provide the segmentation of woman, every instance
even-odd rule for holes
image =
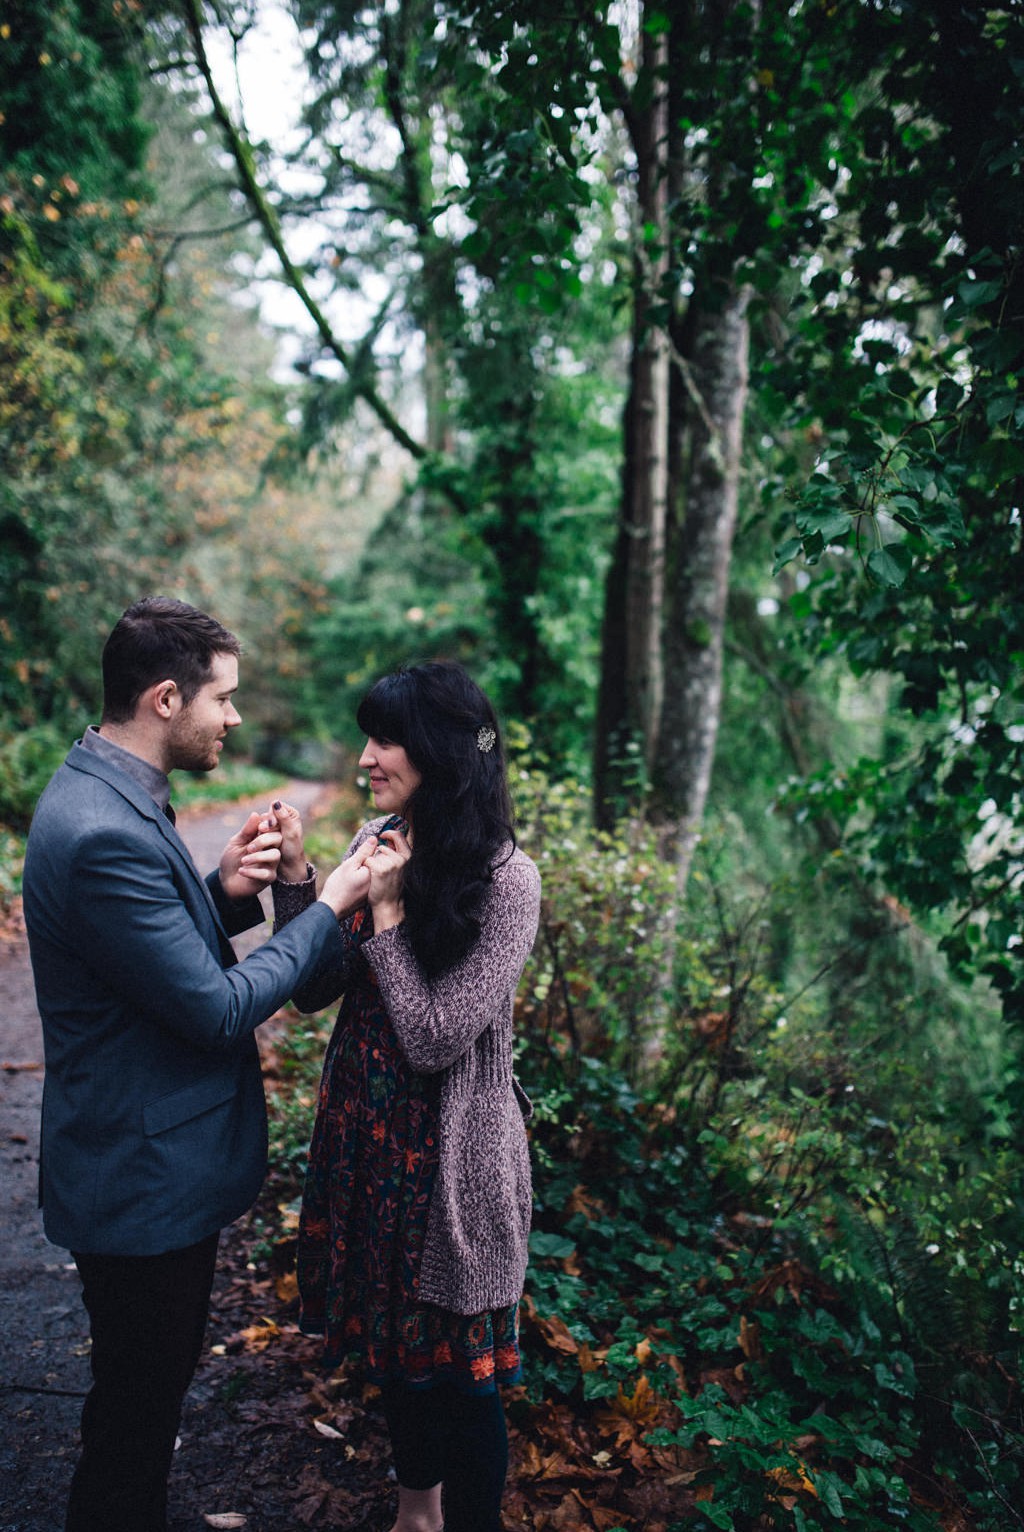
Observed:
[[[342,924],[346,947],[343,964],[314,978],[295,998],[301,1009],[313,1011],[344,995],[325,1061],[300,1223],[298,1267],[303,1329],[323,1334],[328,1365],[355,1351],[381,1386],[399,1485],[399,1512],[393,1531],[498,1532],[509,1445],[497,1385],[519,1377],[517,1311],[525,1274],[530,1214],[530,1174],[524,1119],[528,1104],[512,1074],[512,1001],[538,925],[540,882],[535,866],[515,845],[498,725],[488,699],[460,666],[430,662],[379,680],[361,704],[356,717],[368,740],[361,758],[380,817],[361,828],[348,855],[375,839],[367,904]],[[305,859],[299,816],[282,804],[276,815],[282,834],[282,859],[273,897],[280,926],[315,897],[315,872]]]

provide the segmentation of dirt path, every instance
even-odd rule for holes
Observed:
[[[41,1034],[26,944],[17,935],[0,946],[0,1207],[3,1235],[0,1241],[0,1532],[56,1532],[61,1527],[67,1486],[77,1449],[78,1418],[88,1382],[88,1334],[75,1271],[68,1254],[45,1241],[37,1208],[38,1126],[43,1079]],[[179,827],[202,873],[215,867],[222,847],[247,814],[249,805],[235,804],[183,817]],[[306,814],[322,790],[317,784],[289,783],[282,793]],[[202,1528],[201,1507],[181,1507],[187,1514],[173,1522],[175,1528]],[[269,925],[243,939],[250,948],[269,934]]]

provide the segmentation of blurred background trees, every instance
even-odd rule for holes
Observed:
[[[0,821],[22,829],[55,753],[96,714],[99,641],[126,602],[143,589],[170,589],[213,609],[245,637],[246,751],[288,769],[349,745],[357,696],[381,670],[428,655],[460,657],[496,697],[522,755],[524,832],[550,853],[550,901],[531,1012],[548,1044],[656,1080],[698,1136],[748,1112],[785,1116],[805,1091],[858,1146],[911,1176],[911,1124],[945,1125],[914,1152],[967,1187],[988,1157],[1013,1156],[1024,1083],[1021,905],[1023,273],[1019,114],[1024,44],[1019,0],[982,7],[675,0],[556,7],[544,0],[349,3],[345,0],[11,0],[0,24],[0,576]],[[264,95],[293,105],[288,130],[267,126]],[[747,1173],[727,1132],[720,1184]]]

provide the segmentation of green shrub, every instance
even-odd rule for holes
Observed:
[[[50,726],[36,725],[17,731],[0,732],[0,822],[19,830],[27,829],[38,798],[52,775],[66,755],[69,743],[66,737]]]

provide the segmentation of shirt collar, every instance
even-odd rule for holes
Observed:
[[[131,777],[153,800],[162,813],[166,813],[170,798],[170,782],[166,774],[157,767],[100,734],[96,726],[89,726],[80,742],[83,748],[97,754],[108,763],[117,767]]]

